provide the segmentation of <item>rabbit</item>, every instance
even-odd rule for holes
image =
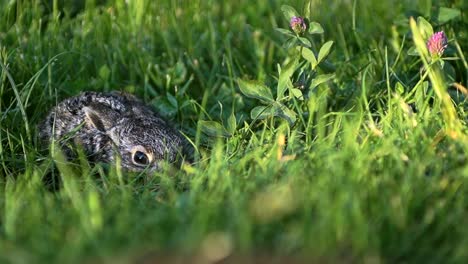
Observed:
[[[40,141],[50,143],[55,139],[60,145],[66,157],[70,159],[75,155],[73,146],[79,145],[87,156],[92,162],[100,162],[111,163],[116,161],[117,154],[121,159],[121,165],[124,170],[133,171],[153,171],[160,170],[162,161],[167,161],[171,163],[179,162],[183,160],[191,160],[193,149],[188,140],[170,124],[154,111],[133,95],[117,92],[106,93],[92,92],[83,92],[76,96],[66,99],[53,108],[44,120],[38,126]]]

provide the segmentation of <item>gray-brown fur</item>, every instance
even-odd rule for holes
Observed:
[[[77,96],[66,99],[53,108],[44,121],[39,124],[39,135],[42,140],[48,142],[54,139],[61,145],[66,155],[70,157],[74,153],[69,145],[81,145],[85,153],[92,161],[113,162],[118,154],[121,158],[122,168],[133,171],[139,171],[147,169],[156,170],[160,167],[161,161],[175,162],[181,157],[191,156],[192,149],[189,143],[182,135],[150,108],[132,95],[115,92],[109,93],[83,92]]]

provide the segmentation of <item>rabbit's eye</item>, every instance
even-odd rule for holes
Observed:
[[[147,155],[143,152],[141,151],[135,151],[133,155],[133,160],[135,164],[142,165],[148,165],[149,163],[149,159]]]
[[[144,146],[138,145],[133,147],[130,153],[131,153],[131,159],[133,164],[139,166],[146,166],[150,164],[153,160],[153,156],[151,152],[148,152]]]

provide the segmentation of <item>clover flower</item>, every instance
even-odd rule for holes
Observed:
[[[301,34],[305,32],[307,30],[307,26],[306,21],[301,17],[297,17],[295,16],[291,18],[290,22],[290,26],[294,33],[295,32],[297,34]]]
[[[440,31],[435,33],[431,36],[427,42],[427,47],[429,51],[432,56],[441,56],[447,47],[447,38],[444,32]]]

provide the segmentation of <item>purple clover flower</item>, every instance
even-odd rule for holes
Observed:
[[[447,38],[444,32],[440,31],[435,33],[431,36],[427,42],[427,47],[429,51],[432,56],[441,56],[447,47]]]
[[[294,32],[299,35],[304,33],[307,29],[307,25],[305,19],[301,17],[297,17],[295,16],[291,18],[290,22],[290,26],[293,31]]]

